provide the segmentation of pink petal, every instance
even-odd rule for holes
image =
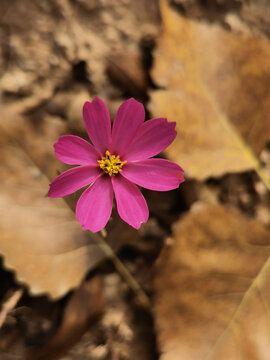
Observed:
[[[111,140],[111,126],[109,113],[107,108],[104,102],[100,98],[96,98],[91,102],[86,102],[83,107],[83,118],[86,129],[89,137],[92,142],[97,150],[99,151],[100,155],[104,155],[106,151],[109,147]]]
[[[60,137],[58,141],[54,145],[55,150],[55,154],[58,159],[64,163],[71,165],[78,165],[82,164],[87,165],[94,165],[98,166],[97,161],[100,157],[96,150],[90,143],[81,138],[77,136],[71,135],[65,135]]]
[[[169,122],[164,118],[159,118],[147,121],[141,125],[135,137],[132,142],[123,155],[124,160],[132,161],[143,160],[158,154],[170,145],[175,138],[177,133],[176,134],[175,128],[176,122]]]
[[[110,176],[104,175],[96,180],[81,196],[77,204],[76,209],[76,215],[78,220],[81,224],[83,230],[89,230],[93,232],[99,231],[105,227],[112,212],[113,192]]]
[[[123,220],[136,229],[140,227],[141,223],[144,223],[148,220],[149,214],[148,208],[145,200],[143,196],[139,190],[136,185],[126,179],[120,175],[112,177],[113,190],[114,189],[116,200],[118,213]]]
[[[129,163],[124,166],[121,175],[132,182],[136,183],[138,185],[151,190],[162,191],[166,191],[178,188],[179,184],[184,181],[183,174],[184,173],[182,168],[176,164],[164,159],[149,159],[142,161],[133,163]]]
[[[66,171],[54,179],[50,185],[50,189],[48,193],[48,196],[53,198],[62,197],[72,193],[94,181],[100,174],[100,168],[96,167],[88,166],[80,166],[73,168]]]
[[[127,147],[133,139],[137,131],[139,126],[143,123],[145,117],[145,113],[143,105],[132,98],[128,99],[119,108],[117,113],[113,124],[112,135],[112,141],[111,152],[117,155],[121,155],[125,151]]]

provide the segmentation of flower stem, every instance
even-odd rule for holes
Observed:
[[[116,269],[126,282],[133,291],[142,306],[146,308],[150,308],[150,302],[148,297],[139,284],[136,280],[117,256],[116,256],[114,252],[105,240],[107,233],[105,229],[102,229],[100,232],[101,236],[98,237],[100,242],[100,245],[103,250],[113,263]]]

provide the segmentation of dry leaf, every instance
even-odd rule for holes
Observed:
[[[105,58],[108,53],[137,48],[142,37],[153,36],[158,32],[160,21],[159,7],[157,0],[150,0],[146,2],[142,0],[116,1],[82,0],[78,1],[58,0],[42,3],[38,0],[26,0],[22,2],[2,0],[0,6],[1,21],[0,30],[1,43],[0,54],[0,87],[3,103],[8,105],[16,103],[16,110],[22,113],[46,104],[60,89],[73,87],[75,81],[84,82],[84,88],[89,90],[89,80],[93,84],[96,93],[103,94],[102,97],[106,97],[110,83],[106,75],[106,63]],[[81,63],[88,71],[82,71],[77,78],[73,71],[79,68]]]
[[[267,0],[257,0],[253,2],[251,1],[244,1],[242,4],[241,12],[240,13],[242,18],[250,24],[254,28],[258,31],[258,30],[262,33],[268,36],[270,35],[270,12],[269,1]]]
[[[0,131],[14,141],[16,141],[17,146],[21,147],[26,153],[26,154],[40,170],[43,173],[51,180],[60,172],[68,168],[60,162],[55,156],[54,153],[53,144],[57,141],[60,136],[68,133],[67,124],[57,117],[51,116],[47,116],[43,119],[29,120],[31,119],[20,117],[8,112],[4,111],[1,115]]]
[[[129,52],[125,51],[110,54],[107,58],[107,72],[112,81],[121,87],[122,89],[135,97],[145,96],[146,91],[147,87],[147,79],[146,72],[143,66],[143,59],[140,53],[136,51]]]
[[[246,218],[233,208],[218,206],[208,206],[192,211],[176,224],[171,247],[165,249],[157,265],[155,283],[155,304],[154,309],[159,346],[162,353],[161,360],[211,360],[224,359],[237,360],[241,359],[254,360],[269,360],[270,346],[269,324],[270,290],[270,233],[257,221]]]
[[[169,8],[166,0],[162,1],[163,34],[159,40],[155,55],[155,63],[152,75],[154,80],[164,90],[156,90],[152,92],[150,109],[154,117],[165,116],[171,121],[177,121],[178,136],[173,144],[166,151],[168,157],[182,165],[187,175],[201,180],[211,176],[220,176],[227,172],[237,172],[255,168],[258,164],[250,148],[257,154],[261,151],[266,141],[270,136],[270,121],[268,120],[270,111],[270,96],[269,92],[270,74],[270,43],[247,35],[231,33],[215,25],[190,20],[180,16]],[[235,129],[239,131],[249,147],[242,141]]]
[[[15,142],[1,126],[0,150],[1,156],[0,172],[1,176],[0,203],[1,214],[0,223],[0,252],[4,257],[5,267],[16,271],[17,280],[28,284],[33,295],[47,293],[53,298],[61,297],[73,288],[79,285],[87,272],[97,264],[100,260],[104,258],[104,254],[97,244],[97,236],[88,232],[83,232],[74,215],[63,199],[51,199],[46,197],[48,189],[48,182],[40,170],[32,162],[17,142]]]
[[[82,336],[98,318],[104,307],[104,301],[102,293],[103,288],[101,278],[99,277],[94,277],[84,282],[72,295],[64,311],[62,322],[59,328],[50,341],[41,348],[29,349],[27,357],[28,360],[57,360],[79,341]]]

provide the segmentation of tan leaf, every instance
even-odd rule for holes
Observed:
[[[269,85],[270,81],[270,44],[266,41],[260,40],[245,34],[237,34],[226,31],[218,26],[190,20],[180,16],[167,6],[167,1],[163,0],[161,4],[163,23],[163,33],[159,40],[155,55],[155,62],[152,75],[155,83],[164,89],[152,91],[150,109],[154,117],[166,116],[171,121],[177,121],[178,136],[172,146],[167,149],[166,153],[168,157],[182,165],[186,171],[187,175],[201,180],[211,176],[220,176],[227,172],[237,172],[258,167],[257,161],[251,150],[256,154],[260,152],[270,136],[270,123],[269,119],[270,105]]]
[[[208,360],[227,359],[234,360],[244,359],[265,360],[269,359],[270,347],[269,318],[270,298],[270,233],[257,221],[246,218],[233,208],[218,206],[207,206],[192,211],[176,224],[171,247],[164,250],[156,268],[157,272],[154,285],[156,293],[154,310],[160,350],[162,354],[161,360]]]
[[[4,262],[6,267],[15,271],[18,280],[29,285],[32,294],[48,293],[52,298],[58,298],[80,284],[86,273],[104,258],[104,253],[97,244],[97,236],[88,232],[83,232],[73,213],[63,199],[51,199],[46,197],[48,189],[48,182],[38,167],[34,165],[24,151],[12,137],[1,126],[0,149],[1,156],[0,169],[1,177],[0,200],[0,252],[4,257]]]
[[[61,324],[50,340],[42,347],[37,348],[29,347],[28,350],[27,360],[57,360],[78,342],[84,333],[92,326],[93,326],[103,310],[105,303],[102,292],[103,288],[102,279],[97,276],[84,281],[81,285],[71,296],[64,310]]]

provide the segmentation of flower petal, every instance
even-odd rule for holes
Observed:
[[[147,121],[140,126],[135,137],[123,155],[123,158],[128,161],[144,160],[150,157],[154,156],[158,154],[170,145],[175,138],[177,133],[175,129],[176,122],[168,122],[166,118],[158,118]]]
[[[97,150],[99,151],[100,155],[104,155],[106,151],[109,147],[111,140],[111,126],[109,113],[107,108],[104,102],[100,98],[96,98],[91,102],[86,102],[83,107],[83,118],[86,129],[89,137],[92,142]]]
[[[77,204],[76,209],[76,215],[78,220],[81,224],[83,230],[89,230],[93,232],[97,232],[104,228],[107,223],[112,211],[113,195],[113,191],[110,176],[103,175],[98,178],[81,196]]]
[[[91,166],[79,166],[74,168],[73,168],[66,171],[54,179],[50,185],[50,189],[48,193],[48,197],[56,198],[65,196],[72,193],[94,181],[100,174],[100,168]]]
[[[118,212],[121,218],[130,225],[136,229],[139,229],[140,225],[148,220],[149,214],[148,208],[145,199],[136,185],[119,175],[119,176],[112,177],[112,183],[115,194]]]
[[[119,108],[117,112],[116,116],[114,120],[112,132],[112,140],[111,153],[118,155],[122,155],[122,154],[133,139],[137,131],[139,126],[143,123],[145,117],[145,113],[143,105],[135,100],[134,98],[130,98],[123,103]]]
[[[166,191],[178,188],[179,184],[184,181],[183,175],[184,171],[181,167],[174,163],[164,159],[149,159],[142,161],[133,163],[129,163],[124,166],[121,175],[140,186],[151,190],[162,191]]]
[[[87,165],[94,165],[98,166],[97,161],[100,157],[96,150],[90,143],[81,138],[77,136],[71,135],[65,135],[60,137],[58,141],[54,145],[55,150],[55,154],[58,159],[64,163],[71,165],[78,165],[82,164]]]

